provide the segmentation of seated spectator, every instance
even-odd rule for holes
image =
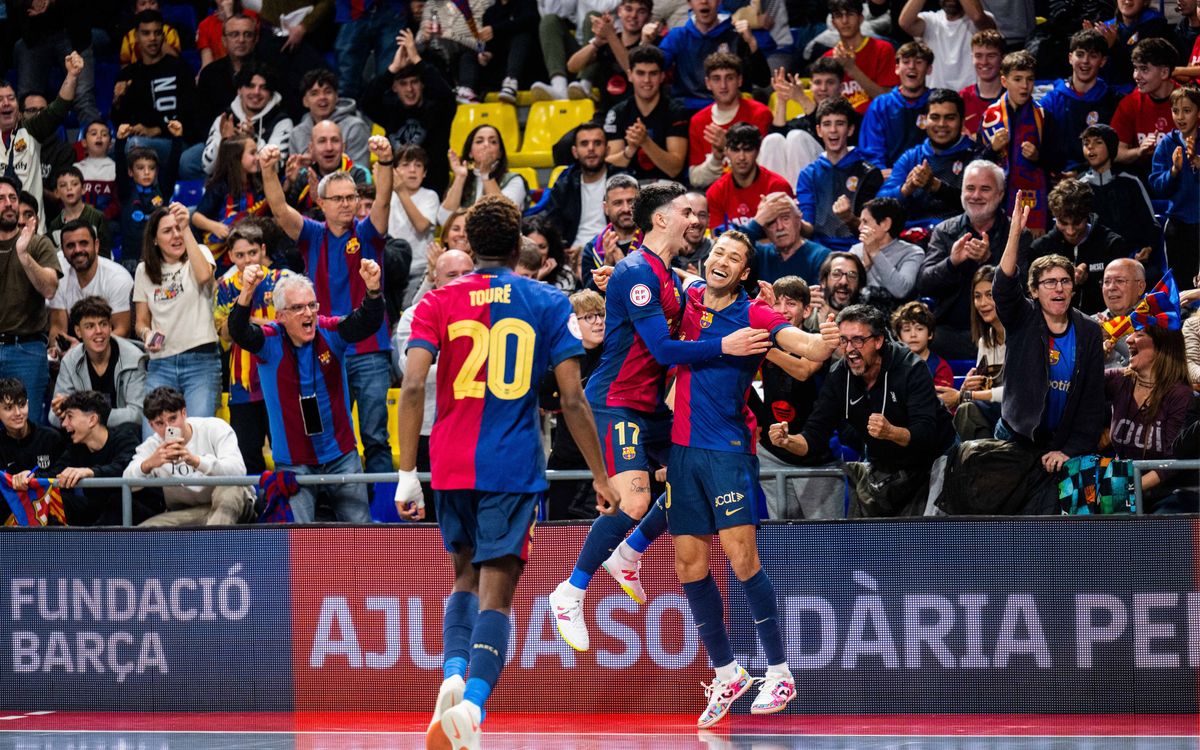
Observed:
[[[863,4],[858,0],[830,0],[828,7],[833,27],[837,32],[839,39],[835,47],[827,51],[824,56],[833,58],[841,64],[845,72],[841,94],[847,99],[858,114],[865,114],[871,100],[884,94],[892,87],[899,84],[895,66],[895,48],[883,39],[864,36],[862,32],[863,17]]]
[[[1176,11],[1181,18],[1172,30],[1173,34],[1172,41],[1181,59],[1188,60],[1187,66],[1195,68],[1200,65],[1200,51],[1196,47],[1196,43],[1200,36],[1200,5],[1193,0],[1183,0],[1176,5]],[[1182,74],[1178,69],[1174,75],[1178,78],[1186,76],[1194,79],[1200,75],[1200,70],[1187,74]]]
[[[883,181],[883,176],[879,169],[865,160],[861,152],[849,144],[855,129],[855,111],[845,99],[824,102],[817,110],[818,132],[826,148],[819,159],[801,172],[797,184],[796,195],[801,214],[803,235],[835,249],[847,249],[853,244],[857,231],[858,216],[864,203],[875,197]]]
[[[112,244],[107,222],[101,212],[84,201],[84,178],[78,167],[72,166],[52,177],[56,187],[55,195],[63,207],[58,215],[48,220],[46,227],[49,235],[58,247],[62,249],[61,231],[67,223],[82,222],[90,226],[97,237],[98,248],[106,258],[111,257]]]
[[[97,121],[88,125],[83,139],[84,147],[84,158],[73,165],[80,170],[83,178],[83,201],[98,210],[106,221],[114,221],[119,214],[120,208],[118,196],[116,163],[109,155],[112,144],[111,131],[106,123]]]
[[[963,131],[964,104],[960,95],[948,89],[936,89],[928,96],[924,118],[925,141],[901,154],[879,192],[880,197],[895,198],[901,202],[912,218],[943,218],[957,214],[961,209],[961,192],[964,167],[976,158],[978,147]]]
[[[575,161],[562,172],[549,190],[549,197],[542,214],[558,226],[565,241],[577,249],[595,236],[606,223],[603,206],[605,187],[610,173],[605,159],[607,152],[607,136],[601,123],[593,121],[579,126],[574,132],[571,153]]]
[[[801,230],[802,218],[795,202],[787,192],[777,192],[764,197],[754,217],[745,228],[746,235],[755,243],[754,266],[754,278],[772,284],[784,277],[798,277],[806,282],[805,292],[807,296],[807,283],[817,283],[821,267],[830,253],[830,249],[815,241],[805,239]]]
[[[679,101],[689,113],[693,113],[713,103],[713,97],[706,85],[707,72],[706,65],[711,54],[718,52],[730,53],[747,63],[747,78],[752,85],[768,85],[770,78],[770,71],[758,39],[744,19],[736,22],[718,13],[718,0],[687,0],[692,12],[684,26],[671,29],[658,45],[664,56],[663,70],[673,72],[672,96]]]
[[[759,164],[782,176],[790,185],[794,185],[800,172],[820,156],[822,145],[816,130],[815,113],[818,106],[825,101],[839,97],[843,72],[840,64],[831,58],[823,57],[814,62],[808,71],[811,78],[811,96],[804,91],[799,75],[789,76],[785,70],[777,69],[771,79],[776,101],[770,131],[764,138],[759,155]],[[804,113],[790,120],[787,114],[789,101],[797,101]]]
[[[608,163],[627,170],[639,180],[675,179],[683,171],[689,147],[688,136],[689,118],[682,104],[669,98],[661,88],[665,79],[664,53],[656,47],[644,45],[630,51],[629,79],[634,95],[617,104],[608,112],[603,126],[608,137]]]
[[[133,279],[122,266],[109,259],[98,256],[98,246],[95,230],[86,221],[76,220],[65,225],[60,236],[62,247],[62,266],[66,271],[53,298],[48,303],[50,314],[50,340],[55,343],[59,335],[71,336],[78,319],[68,320],[68,312],[83,298],[95,296],[101,298],[110,308],[109,322],[112,334],[121,337],[128,337],[132,330],[130,307]]]
[[[922,515],[939,493],[947,452],[957,444],[949,412],[938,402],[927,366],[903,344],[887,341],[887,322],[883,314],[871,306],[853,305],[841,311],[837,318],[845,357],[832,365],[809,418],[799,434],[789,434],[787,422],[774,423],[768,432],[773,443],[801,457],[827,444],[834,430],[852,429],[862,438],[869,461],[846,464],[851,496],[850,517]]]
[[[120,65],[125,66],[139,60],[137,40],[137,30],[135,26],[129,29],[122,39],[120,48],[119,57]],[[163,23],[164,51],[168,56],[179,57],[182,48],[179,33],[172,25]],[[161,12],[159,0],[134,0],[133,6],[134,16],[144,11]]]
[[[279,281],[274,290],[278,321],[261,326],[250,321],[254,291],[264,276],[259,266],[248,266],[243,273],[243,288],[228,318],[229,331],[234,342],[257,357],[271,425],[272,451],[277,469],[301,474],[357,474],[362,472],[351,415],[351,405],[345,357],[351,344],[371,339],[385,323],[379,264],[364,258],[358,269],[366,291],[360,307],[346,317],[319,317],[316,293],[309,279],[295,275]],[[369,524],[371,517],[366,484],[346,483],[328,486],[338,521]],[[309,523],[315,520],[315,499],[311,488],[303,485],[290,502],[296,523]],[[317,363],[315,368],[300,367],[306,361]],[[285,407],[292,416],[284,419]]]
[[[703,266],[714,242],[707,234],[706,228],[710,217],[705,194],[698,191],[689,191],[686,195],[696,221],[690,222],[684,233],[684,246],[671,263],[672,268],[677,268],[699,275],[703,274]]]
[[[581,257],[580,279],[585,287],[595,289],[591,271],[604,266],[614,266],[629,254],[640,247],[643,235],[634,221],[634,205],[640,192],[638,181],[631,176],[618,174],[610,178],[606,184],[603,202],[604,215],[608,222],[598,233],[583,246]]]
[[[106,397],[112,409],[105,423],[110,427],[128,423],[140,429],[145,391],[147,358],[145,353],[130,341],[114,334],[111,320],[113,313],[106,299],[89,295],[71,307],[74,337],[80,342],[62,356],[50,408],[49,423],[56,427],[61,426],[65,400],[73,394],[83,391],[94,391]]]
[[[210,63],[205,63],[198,77],[196,86],[200,101],[197,105],[197,122],[210,123],[219,116],[237,95],[237,88],[234,81],[241,69],[255,59],[255,50],[259,40],[259,24],[257,15],[250,10],[231,11],[223,22],[221,33],[227,54]],[[201,49],[202,59],[205,52]],[[225,4],[230,0],[222,0]]]
[[[924,251],[918,246],[899,238],[905,224],[906,216],[903,206],[894,198],[876,198],[864,204],[860,217],[859,228],[860,241],[849,251],[861,259],[867,272],[863,285],[870,303],[886,312],[914,296],[918,277],[925,255]]]
[[[1069,458],[1095,452],[1107,416],[1102,405],[1104,387],[1102,333],[1098,324],[1070,306],[1075,270],[1071,261],[1060,256],[1046,256],[1033,261],[1028,268],[1028,299],[1021,288],[1018,263],[1023,227],[1031,209],[1020,203],[1010,224],[1008,237],[995,279],[994,292],[997,313],[1006,331],[1006,369],[1020,377],[1008,378],[997,437],[1012,440],[1036,453],[1044,470],[1030,492],[1024,514],[1059,514],[1057,484],[1059,471]]]
[[[1033,241],[1031,258],[1053,255],[1066,256],[1075,266],[1074,286],[1075,290],[1074,305],[1087,314],[1091,315],[1103,309],[1102,276],[1105,267],[1113,260],[1126,255],[1127,244],[1116,234],[1098,223],[1094,216],[1091,188],[1085,183],[1066,179],[1057,185],[1051,192],[1048,200],[1050,211],[1054,219],[1054,228],[1047,234]]]
[[[197,27],[196,46],[201,62],[201,73],[212,63],[226,58],[230,53],[226,41],[228,37],[231,46],[236,46],[238,40],[243,38],[239,33],[231,33],[224,27],[227,21],[241,15],[255,22],[253,37],[257,38],[257,13],[245,8],[240,0],[216,0],[214,11],[200,21]],[[221,101],[232,97],[232,93],[230,97],[221,97]]]
[[[970,313],[971,307],[970,282],[979,266],[998,263],[1010,221],[1002,206],[1005,194],[1004,172],[992,162],[978,160],[968,164],[963,173],[962,204],[965,212],[942,222],[933,229],[918,281],[917,294],[935,299],[935,351],[949,359],[968,359],[975,355],[975,343],[970,332]],[[1021,262],[1027,265],[1032,237],[1026,232],[1021,235]]]
[[[417,145],[423,148],[430,159],[425,186],[442,195],[448,186],[450,172],[447,154],[452,123],[457,110],[454,93],[440,71],[419,56],[411,31],[404,30],[399,34],[401,42],[386,72],[375,77],[369,82],[360,102],[364,114],[385,130],[394,145]],[[435,4],[451,5],[443,0],[434,0],[426,3],[426,12]]]
[[[1169,265],[1181,279],[1190,279],[1200,272],[1200,190],[1200,154],[1197,150],[1197,135],[1200,122],[1200,90],[1190,87],[1173,90],[1170,98],[1172,115],[1176,128],[1160,140],[1154,154],[1149,183],[1152,194],[1168,200],[1164,238]]]
[[[221,369],[216,332],[211,324],[215,261],[206,246],[198,244],[189,228],[187,208],[173,202],[169,207],[157,209],[150,217],[142,247],[142,258],[134,277],[135,336],[144,343],[149,359],[146,390],[168,385],[184,393],[188,400],[189,412],[196,416],[214,416],[219,402]]]
[[[121,265],[132,275],[140,258],[141,245],[149,215],[166,204],[164,195],[159,185],[158,154],[152,149],[139,147],[129,150],[126,156],[130,186],[127,193],[122,196],[120,225],[121,233]]]
[[[858,144],[864,158],[890,175],[892,166],[902,154],[925,140],[925,125],[929,90],[926,85],[926,77],[934,62],[933,52],[923,42],[907,42],[896,53],[896,74],[900,80],[895,88],[872,99],[862,122]]]
[[[538,266],[534,278],[549,284],[569,294],[575,291],[579,286],[579,281],[566,261],[563,242],[555,224],[539,216],[522,222],[522,233],[525,239],[531,242],[538,254]]]
[[[708,228],[713,229],[722,226],[732,229],[742,229],[757,213],[765,195],[783,193],[791,200],[793,193],[791,185],[780,176],[757,164],[762,135],[754,125],[747,123],[737,123],[723,136],[725,152],[729,166],[729,171],[717,178],[708,189],[706,194],[710,215]]]
[[[229,106],[228,110],[213,120],[203,152],[202,161],[204,173],[210,176],[214,170],[218,147],[221,142],[241,133],[253,137],[259,150],[268,145],[277,146],[283,155],[287,156],[293,122],[281,105],[282,97],[276,90],[273,79],[264,68],[255,64],[243,66],[235,78],[238,93]]]
[[[963,132],[974,138],[978,130],[985,110],[996,102],[1004,92],[1000,79],[1000,66],[1005,50],[1005,39],[996,29],[988,29],[976,33],[971,40],[972,63],[975,74],[975,83],[958,91],[964,102]]]
[[[53,215],[55,211],[53,205],[56,200],[54,194],[54,185],[52,176],[73,165],[78,157],[73,144],[69,145],[65,142],[62,132],[56,128],[39,139],[41,164],[41,176],[42,188],[41,203],[45,204],[47,209],[46,213]],[[20,99],[20,117],[29,119],[49,109],[50,101],[45,94],[35,91],[23,93]]]
[[[469,64],[463,58],[476,56],[479,45],[484,43],[478,28],[486,11],[491,7],[491,0],[477,0],[467,3],[474,21],[470,23],[453,0],[428,0],[421,11],[421,27],[414,40],[424,54],[432,54],[438,65],[451,79],[460,80],[463,67]],[[459,89],[454,92],[458,102],[467,104],[465,93]]]
[[[268,213],[257,156],[257,144],[254,136],[238,133],[220,143],[212,175],[207,179],[204,194],[191,217],[191,224],[202,232],[202,240],[222,267],[229,265],[225,256],[228,247],[227,240],[236,225],[246,217],[261,216]]]
[[[1121,0],[1115,3],[1116,15],[1104,24],[1084,22],[1085,29],[1094,29],[1103,34],[1110,49],[1108,59],[1101,71],[1106,80],[1123,82],[1129,81],[1137,62],[1131,60],[1131,51],[1137,43],[1150,39],[1161,39],[1165,41],[1172,36],[1168,22],[1161,13],[1150,8],[1150,0]]]
[[[429,245],[433,242],[440,202],[438,195],[432,190],[421,185],[425,182],[429,162],[427,154],[420,145],[402,145],[396,149],[391,203],[387,235],[390,242],[397,239],[406,242],[409,247],[409,272],[407,283],[415,289],[426,270],[426,255]]]
[[[897,25],[912,37],[922,39],[938,62],[929,73],[930,88],[945,88],[958,91],[972,84],[971,70],[966,63],[972,56],[972,37],[981,30],[995,29],[995,17],[984,9],[982,0],[941,0],[939,11],[924,11],[927,4],[921,0],[906,0],[899,16]]]
[[[1089,168],[1079,179],[1090,186],[1093,192],[1093,208],[1097,216],[1102,217],[1102,223],[1117,233],[1132,248],[1136,250],[1136,258],[1144,263],[1161,241],[1160,226],[1145,186],[1136,176],[1115,170],[1113,160],[1119,149],[1119,138],[1115,130],[1106,124],[1090,125],[1080,134],[1084,158]]]
[[[1131,333],[1128,339],[1130,358],[1127,368],[1105,370],[1105,397],[1112,407],[1109,437],[1115,458],[1133,460],[1170,460],[1175,458],[1173,444],[1186,424],[1188,411],[1193,399],[1192,388],[1188,378],[1186,352],[1181,331],[1149,326]],[[1142,474],[1143,512],[1163,512],[1155,507],[1177,487],[1187,485],[1188,473],[1194,481],[1194,472],[1161,470],[1152,470]]]
[[[1147,287],[1146,273],[1142,263],[1126,257],[1111,261],[1104,270],[1102,285],[1103,300],[1106,306],[1104,310],[1091,316],[1096,322],[1101,323],[1131,314],[1145,292]],[[1104,342],[1105,367],[1124,367],[1128,365],[1130,356],[1129,347],[1127,343],[1128,333],[1115,338],[1107,335]]]
[[[370,160],[360,164],[355,162],[346,154],[340,128],[336,123],[326,120],[318,123],[313,127],[311,140],[307,151],[299,154],[293,153],[286,159],[284,188],[289,204],[307,216],[320,221],[323,217],[320,206],[316,202],[313,188],[326,176],[335,172],[348,173],[359,186],[371,184]]]
[[[961,441],[990,438],[994,435],[996,423],[1000,416],[1000,403],[1003,397],[1003,368],[1005,357],[1004,328],[997,316],[992,291],[996,267],[988,265],[978,268],[973,279],[973,304],[971,320],[972,334],[977,341],[978,351],[975,367],[970,370],[957,390],[953,386],[936,388],[940,400],[954,412],[954,424]]]
[[[460,102],[474,102],[482,99],[482,93],[498,89],[498,99],[503,102],[514,105],[521,78],[532,56],[537,54],[537,36],[539,17],[536,0],[494,0],[482,15],[479,31],[479,40],[485,48],[477,54],[466,54],[459,58],[458,74],[459,86],[458,97]]]
[[[848,252],[831,252],[821,265],[818,273],[819,283],[814,287],[810,287],[812,311],[805,322],[805,329],[814,332],[819,331],[819,326],[829,313],[837,314],[847,307],[860,304],[866,277],[866,270],[858,256]]]
[[[728,52],[715,52],[704,61],[705,85],[714,102],[690,117],[688,132],[689,142],[689,180],[695,188],[706,188],[722,175],[725,167],[727,132],[735,123],[748,123],[757,129],[760,138],[766,134],[772,116],[769,108],[758,102],[741,96],[742,76],[740,58]]]
[[[384,73],[397,48],[397,33],[408,25],[409,3],[398,0],[335,0],[335,24],[339,27],[334,43],[338,72],[333,88],[353,100],[360,92],[368,58],[373,53],[374,69],[370,71],[368,77]],[[345,124],[340,121],[347,138],[355,145],[349,149],[353,159],[362,164],[367,157],[366,142],[370,130],[365,130],[362,135],[361,152]],[[329,113],[313,118],[314,122],[329,118]],[[293,146],[293,152],[303,150],[303,146]],[[309,92],[309,87],[302,87],[302,91]]]
[[[138,446],[122,475],[127,479],[244,476],[247,472],[239,450],[238,439],[230,425],[218,418],[188,417],[184,396],[174,388],[160,387],[146,395],[145,407],[152,434]],[[199,485],[162,487],[165,511],[141,522],[142,526],[181,526],[232,525],[252,520],[255,492],[250,486],[224,486]]]
[[[45,477],[49,468],[53,465],[66,447],[64,436],[59,430],[31,421],[29,417],[29,403],[25,386],[22,381],[14,378],[2,378],[0,382],[0,447],[0,470],[14,476],[27,472]],[[0,517],[8,512],[0,509]]]
[[[267,438],[269,420],[260,380],[257,361],[252,355],[233,343],[228,327],[228,316],[242,289],[242,274],[249,265],[256,265],[262,269],[263,278],[254,293],[251,308],[251,321],[260,324],[276,320],[277,309],[272,300],[273,290],[278,282],[292,273],[286,269],[271,268],[262,229],[251,222],[244,222],[235,227],[227,239],[228,256],[233,266],[218,280],[213,309],[214,322],[222,344],[229,349],[229,423],[235,434],[246,472],[256,476],[266,470],[263,448]]]
[[[906,346],[924,362],[928,368],[936,390],[946,387],[952,387],[954,383],[954,374],[946,360],[929,350],[929,344],[933,337],[934,319],[932,313],[924,302],[913,300],[902,305],[893,312],[890,319],[892,331],[898,341]]]
[[[1048,184],[1044,169],[1040,166],[1044,115],[1042,108],[1032,99],[1036,59],[1028,52],[1020,51],[1006,55],[1001,64],[1001,82],[1005,89],[1005,94],[985,111],[979,134],[980,144],[990,150],[989,157],[1004,169],[1007,191],[1004,205],[1011,207],[1019,200],[1030,204],[1033,210],[1030,215],[1029,230],[1039,236],[1046,231],[1048,223],[1047,198]]]
[[[325,68],[307,71],[301,82],[302,100],[307,112],[291,131],[289,138],[289,154],[299,154],[307,152],[313,137],[315,125],[324,121],[336,123],[339,128],[345,155],[356,164],[369,165],[369,153],[367,142],[370,135],[370,127],[359,113],[354,98],[339,97],[339,80],[337,75]],[[394,51],[389,49],[389,58]],[[371,0],[376,3],[385,0]]]
[[[462,158],[452,151],[450,155],[450,164],[454,179],[444,196],[438,215],[439,223],[444,222],[451,213],[461,208],[468,208],[484,195],[503,195],[519,207],[524,207],[528,189],[523,176],[508,171],[507,151],[499,131],[491,125],[479,125],[469,133],[462,147]]]
[[[1174,48],[1163,39],[1148,39],[1137,43],[1132,52],[1133,76],[1136,89],[1121,99],[1110,123],[1118,136],[1120,145],[1114,161],[1142,178],[1148,174],[1153,155],[1158,143],[1171,129],[1172,122],[1170,96],[1177,85],[1170,77],[1178,59]]]
[[[598,111],[607,112],[617,103],[631,97],[627,75],[629,68],[629,53],[640,44],[654,44],[658,25],[650,23],[653,6],[652,0],[623,0],[616,6],[616,20],[609,14],[591,16],[591,42],[578,48],[566,62],[566,72],[579,78],[566,86],[567,98],[591,97],[593,84],[599,85],[600,97]],[[547,70],[551,69],[551,48],[543,42],[543,52],[547,59]],[[550,93],[557,94],[552,73]],[[538,83],[533,86],[534,97],[538,96]],[[543,15],[542,29],[547,24]],[[570,35],[574,37],[573,24]]]
[[[29,223],[37,221],[41,208],[37,199],[27,191],[21,190],[18,195],[19,209],[19,226],[24,226]]]
[[[1077,174],[1085,170],[1087,165],[1079,136],[1090,125],[1111,122],[1117,105],[1117,94],[1100,75],[1110,50],[1104,36],[1095,29],[1085,29],[1070,36],[1070,52],[1071,76],[1057,81],[1053,89],[1044,96],[1040,102],[1049,124],[1043,138],[1044,166],[1055,172]]]

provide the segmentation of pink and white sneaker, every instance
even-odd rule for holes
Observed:
[[[768,672],[765,677],[761,679],[762,685],[751,707],[751,714],[762,715],[775,713],[784,710],[789,702],[794,699],[796,695],[794,679],[790,674],[786,675]]]
[[[727,713],[732,704],[750,688],[754,681],[746,671],[739,666],[737,676],[729,682],[725,682],[715,676],[711,684],[705,685],[706,696],[709,700],[707,707],[698,719],[697,726],[702,729],[710,727],[720,721]]]
[[[621,554],[621,548],[619,547],[602,563],[603,567],[615,580],[629,597],[640,605],[644,605],[647,600],[646,594],[640,581],[641,556],[632,562],[624,558]]]

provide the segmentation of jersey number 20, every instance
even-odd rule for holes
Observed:
[[[491,329],[479,321],[465,320],[455,322],[448,326],[450,340],[467,337],[471,340],[471,348],[453,382],[453,393],[456,400],[468,398],[483,398],[488,390],[494,397],[505,400],[515,400],[524,396],[530,389],[533,365],[534,345],[536,335],[529,323],[517,318],[504,318],[494,324]],[[505,379],[509,369],[509,338],[515,338],[511,379]],[[487,367],[486,383],[476,379],[483,366]]]

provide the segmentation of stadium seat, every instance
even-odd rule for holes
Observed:
[[[553,187],[562,173],[567,169],[568,165],[560,165],[555,167],[552,171],[548,181],[548,187]]]
[[[798,117],[804,114],[803,109],[799,103],[793,100],[789,100],[787,104],[786,115],[788,120]],[[769,101],[769,106],[772,112],[774,112],[777,100],[777,94],[771,93]],[[811,92],[806,90],[806,94]]]
[[[514,167],[510,166],[508,170],[511,173],[518,174],[525,180],[528,192],[532,192],[540,189],[540,184],[536,170],[528,167]]]
[[[176,182],[173,200],[182,203],[190,209],[194,209],[199,204],[204,192],[204,180],[188,180]]]
[[[530,109],[524,132],[524,141],[518,153],[509,152],[509,165],[526,167],[549,168],[554,166],[552,151],[554,144],[572,129],[594,117],[596,105],[590,100],[552,101],[534,103]]]
[[[515,106],[519,108],[531,106],[534,102],[531,90],[519,90],[517,93]],[[486,94],[484,100],[485,103],[502,103],[499,99],[497,90]]]
[[[516,110],[513,106],[501,103],[460,104],[452,125],[450,137],[450,148],[457,152],[462,149],[468,135],[475,127],[485,124],[491,125],[498,130],[505,145],[511,166],[513,154],[520,141],[520,130],[518,124]]]

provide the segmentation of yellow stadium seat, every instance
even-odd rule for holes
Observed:
[[[793,118],[801,116],[804,112],[800,104],[792,99],[787,102],[786,116],[789,120]],[[769,102],[769,106],[773,113],[777,102],[777,94],[772,93]]]
[[[531,90],[520,90],[517,92],[515,105],[518,107],[529,107],[534,101]],[[490,92],[485,95],[484,101],[487,103],[500,103],[498,92]]]
[[[590,99],[579,100],[535,102],[530,108],[524,131],[524,141],[519,152],[515,153],[509,150],[509,165],[526,167],[549,168],[555,166],[551,150],[554,144],[568,132],[577,126],[592,119],[595,113],[595,105]]]
[[[508,170],[511,173],[517,174],[524,178],[528,191],[538,190],[540,187],[538,176],[536,170],[528,167],[514,167],[510,166]]]
[[[554,168],[551,173],[548,183],[548,187],[553,187],[560,175],[566,170],[568,165],[561,165]]]
[[[462,149],[468,135],[475,127],[485,124],[495,127],[500,133],[511,164],[513,153],[519,145],[520,132],[517,120],[516,109],[511,105],[500,103],[484,103],[482,104],[465,104],[459,105],[452,127],[450,137],[450,148],[458,152]]]

